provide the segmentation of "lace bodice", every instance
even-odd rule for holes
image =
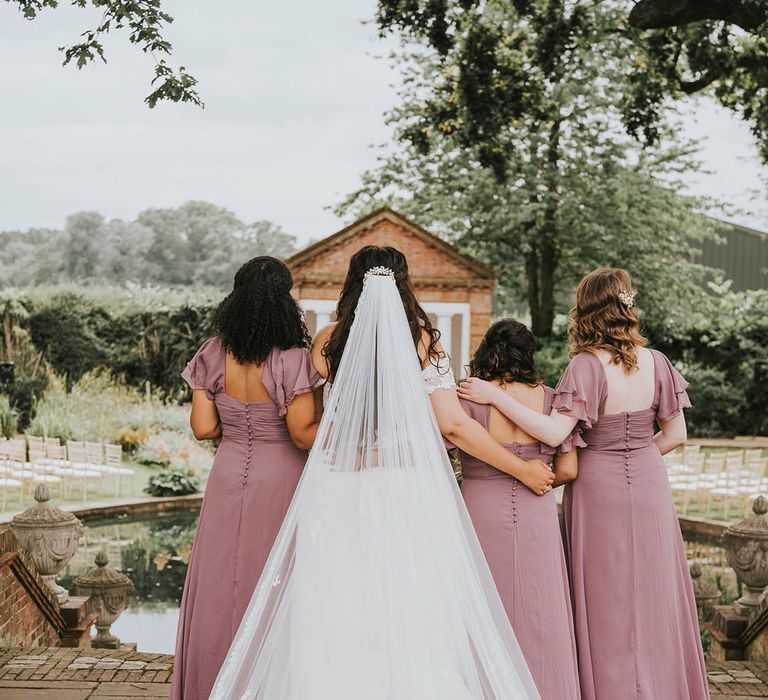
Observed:
[[[425,384],[425,391],[430,394],[439,389],[456,389],[456,384],[450,360],[447,355],[437,359],[436,364],[431,362],[423,369],[422,374]]]

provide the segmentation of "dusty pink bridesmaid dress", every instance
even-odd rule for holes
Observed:
[[[501,598],[542,700],[576,700],[580,698],[576,651],[566,566],[554,492],[540,498],[516,479],[464,452],[460,452],[463,476],[461,491]],[[505,444],[506,448],[525,460],[536,459],[552,465],[556,450],[538,442]],[[461,400],[464,411],[488,430],[490,407]],[[554,391],[546,386],[544,413],[550,414]]]
[[[556,388],[554,406],[557,412],[578,417],[579,477],[567,487],[563,502],[582,695],[585,700],[704,700],[709,696],[693,591],[680,530],[662,457],[653,441],[655,420],[666,421],[691,405],[686,393],[687,383],[662,353],[653,351],[655,367],[655,397],[651,409],[604,415],[608,384],[600,359],[586,351],[572,359]]]
[[[203,345],[181,374],[192,388],[202,388],[215,403],[219,414],[223,434],[207,484],[183,592],[177,636],[171,700],[206,700],[248,604],[291,500],[308,454],[296,448],[290,439],[284,417],[294,396],[311,391],[317,377],[308,352],[301,348],[282,350],[275,348],[264,363],[262,381],[271,399],[257,402],[240,401],[224,393],[225,354],[218,338],[212,338]]]

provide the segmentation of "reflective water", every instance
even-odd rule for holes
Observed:
[[[145,516],[141,519],[125,519],[88,523],[79,549],[74,559],[64,571],[60,579],[65,587],[70,588],[76,576],[93,568],[96,554],[101,548],[107,552],[110,565],[126,574],[132,580],[135,589],[128,608],[112,627],[112,632],[126,642],[136,642],[140,652],[172,653],[174,645],[178,611],[199,511],[184,511],[171,514]]]
[[[64,586],[70,588],[76,576],[93,568],[95,555],[101,549],[106,550],[111,565],[129,576],[134,583],[135,591],[129,607],[112,627],[112,631],[124,641],[137,643],[140,652],[173,653],[178,611],[199,511],[185,511],[175,513],[88,523],[79,551],[60,577]],[[724,551],[718,541],[705,538],[686,538],[686,552],[689,560],[697,559],[703,564],[706,576],[717,583],[723,594],[724,602],[732,602],[737,596],[737,586],[734,573],[727,565]]]

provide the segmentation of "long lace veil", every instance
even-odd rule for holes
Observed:
[[[404,309],[391,272],[375,267],[367,275],[346,346],[306,468],[262,575],[211,694],[211,699],[324,700],[526,699],[539,697],[503,608],[458,489],[428,397]]]

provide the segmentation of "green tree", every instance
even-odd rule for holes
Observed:
[[[456,72],[449,88],[441,82],[424,91],[420,129],[434,128],[457,133],[465,143],[477,146],[482,164],[494,167],[500,176],[513,143],[508,137],[518,119],[539,114],[543,96],[567,69],[574,52],[588,45],[605,56],[607,69],[611,69],[618,48],[626,54],[616,93],[627,132],[651,144],[659,142],[663,114],[669,101],[704,91],[747,121],[757,141],[763,161],[768,162],[768,0],[642,0],[632,6],[627,0],[605,0],[591,3],[572,0],[437,0],[425,3],[408,0],[378,0],[378,23],[382,33],[400,32],[406,40],[414,40],[431,48]],[[419,129],[408,134],[414,143],[424,145]],[[604,79],[617,80],[612,74]]]
[[[549,27],[518,27],[522,65],[528,65],[528,80],[536,91],[536,110],[520,114],[503,136],[504,147],[489,155],[486,143],[469,140],[459,127],[463,112],[452,112],[434,129],[431,117],[454,104],[461,70],[446,57],[409,52],[405,57],[401,104],[390,119],[406,146],[363,177],[363,186],[342,203],[340,211],[358,211],[395,198],[396,206],[497,268],[512,299],[525,301],[537,336],[551,335],[556,313],[565,309],[569,299],[566,293],[584,273],[601,264],[627,267],[636,276],[645,308],[672,318],[700,296],[705,269],[689,262],[695,251],[695,242],[711,235],[711,225],[697,213],[700,201],[677,194],[679,173],[696,169],[695,145],[678,141],[669,128],[664,147],[642,148],[623,131],[616,97],[627,60],[625,48],[611,34],[616,10],[598,3],[580,20],[592,33],[575,36],[555,67],[541,68],[541,47]],[[442,97],[424,111],[422,97],[427,91]],[[496,172],[482,166],[491,154]]]
[[[68,217],[64,231],[66,240],[63,258],[63,269],[67,279],[93,280],[97,277],[99,252],[105,247],[107,240],[107,235],[104,217],[96,212],[79,212]]]
[[[228,210],[207,202],[190,201],[177,208],[149,209],[140,213],[135,221],[107,220],[97,212],[80,212],[68,217],[64,231],[33,229],[26,232],[0,232],[0,286],[24,286],[67,282],[119,284],[130,282],[142,284],[211,286],[222,288],[229,286],[236,270],[242,262],[257,255],[289,256],[296,248],[296,239],[266,220],[247,225]]]
[[[78,42],[61,49],[64,55],[64,66],[73,63],[80,69],[98,58],[106,62],[103,39],[110,32],[123,29],[127,30],[129,42],[139,47],[143,53],[162,57],[155,60],[154,77],[152,81],[152,90],[144,100],[151,109],[160,101],[189,102],[202,107],[203,103],[195,88],[197,81],[183,66],[173,69],[162,56],[171,55],[172,45],[165,37],[166,26],[173,22],[173,17],[163,9],[168,4],[162,0],[70,0],[70,5],[81,8],[93,7],[101,13],[101,21],[82,33]],[[44,11],[57,9],[60,0],[5,0],[17,7],[26,19],[34,20]]]

